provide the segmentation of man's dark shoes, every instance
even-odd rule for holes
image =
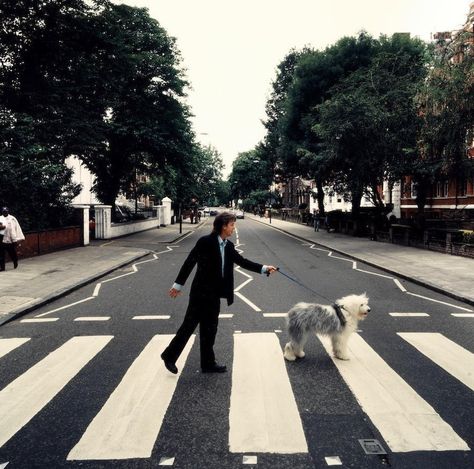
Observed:
[[[227,369],[225,365],[213,364],[215,365],[213,365],[206,367],[202,367],[202,372],[205,373],[223,373],[227,371]]]
[[[178,369],[175,364],[175,363],[169,360],[168,360],[161,355],[161,357],[167,370],[174,374],[176,374],[178,373]]]

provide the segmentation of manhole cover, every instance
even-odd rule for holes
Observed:
[[[366,454],[387,454],[378,440],[374,439],[360,439],[358,440]]]

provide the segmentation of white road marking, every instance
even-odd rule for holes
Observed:
[[[471,309],[465,308],[424,296],[412,293],[407,291],[405,287],[394,277],[384,275],[359,269],[357,267],[357,261],[336,256],[333,256],[333,252],[327,249],[317,247],[313,244],[303,243],[302,246],[309,246],[310,249],[322,251],[327,252],[329,257],[342,260],[353,263],[353,269],[365,273],[382,277],[393,280],[396,284],[399,289],[403,292],[426,300],[443,304],[459,309],[464,310],[470,312],[474,311]],[[287,236],[295,239],[301,242],[301,238],[298,238],[270,225],[265,225],[274,229]]]
[[[101,287],[101,283],[100,283],[96,284],[96,285],[94,289],[94,291],[92,295],[93,297],[97,297],[99,294],[100,289]]]
[[[159,356],[174,336],[170,335],[155,335],[135,360],[103,407],[90,424],[80,440],[68,455],[67,460],[110,460],[140,458],[149,458],[162,424],[164,416],[173,396],[180,374],[193,343],[195,336],[191,337],[177,362],[178,375],[174,375],[167,371]]]
[[[325,457],[326,464],[329,466],[342,465],[342,463],[341,459],[337,456],[327,456],[329,457]]]
[[[409,312],[403,313],[392,312],[388,315],[395,317],[428,317],[431,316],[427,313],[407,313]]]
[[[408,292],[405,292],[409,295],[417,297],[424,299],[441,304],[443,304],[451,307],[469,312],[473,312],[473,310],[455,305],[445,302],[417,294],[406,291]]]
[[[138,272],[137,265],[158,260],[158,254],[166,253],[171,251],[174,249],[168,245],[166,251],[153,252],[153,259],[149,259],[144,261],[136,262],[131,266],[132,271],[97,283],[94,289],[92,296],[83,299],[63,306],[36,316],[37,317],[42,317],[71,307],[96,298],[99,294],[102,284],[113,281],[118,279]],[[187,234],[189,235],[195,231],[193,231]],[[174,247],[179,247],[178,245],[174,245]]]
[[[80,304],[93,299],[95,298],[93,296],[75,302],[49,311],[38,315],[35,317],[41,318],[39,317],[43,317],[49,314],[69,308],[78,304]]]
[[[36,317],[34,318],[24,319],[19,322],[24,323],[41,323],[54,322],[59,320],[59,318],[42,318]]]
[[[261,312],[261,309],[244,296],[239,292],[235,292],[236,297],[237,296],[250,306],[253,310],[257,312]]]
[[[242,459],[242,464],[245,465],[257,465],[258,461],[258,457],[255,455],[244,455]]]
[[[224,314],[219,314],[218,318],[221,319],[229,319],[233,318],[233,314],[227,313],[222,313]]]
[[[165,320],[170,319],[170,315],[138,315],[131,318],[134,320]]]
[[[173,457],[162,457],[160,460],[158,465],[161,466],[171,466],[174,464],[175,458]]]
[[[75,321],[106,321],[111,319],[111,317],[109,316],[90,316],[86,317],[78,317],[73,320]]]
[[[357,334],[352,334],[349,342],[350,360],[344,361],[332,358],[341,375],[352,391],[359,403],[377,428],[393,452],[428,451],[469,450],[467,444],[457,435],[449,424],[443,420],[429,404],[423,399]],[[318,336],[328,353],[332,356],[330,338]]]
[[[307,453],[308,449],[300,417],[287,372],[279,340],[274,333],[251,333],[247,334],[234,335],[234,355],[229,420],[229,450],[234,453],[245,453],[249,452],[286,454],[295,453]]]
[[[474,313],[451,313],[451,315],[455,317],[468,318],[472,318],[474,317]]]
[[[238,291],[254,279],[252,278],[250,278],[248,279],[237,287],[237,288],[234,289],[234,292],[237,292]],[[240,273],[242,273],[241,271]]]
[[[16,348],[22,345],[30,340],[30,338],[4,338],[0,339],[0,358],[4,356]]]
[[[63,388],[92,358],[104,348],[114,336],[82,336],[72,338],[65,343],[8,385],[0,393],[0,413],[2,421],[0,427],[0,448],[25,425],[60,392]]]
[[[406,288],[404,287],[398,279],[394,278],[393,279],[394,282],[402,292],[407,292]]]
[[[405,340],[431,360],[450,374],[474,391],[474,354],[439,333],[399,333],[397,334]]]
[[[8,462],[4,463],[0,463],[0,469],[2,469],[6,468],[6,466],[10,463]]]
[[[280,318],[287,317],[287,313],[263,313],[263,317],[272,318]]]

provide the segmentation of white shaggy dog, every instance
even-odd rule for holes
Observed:
[[[291,340],[284,347],[284,358],[291,361],[305,356],[304,347],[309,334],[313,333],[331,336],[333,352],[335,357],[342,360],[349,360],[347,349],[347,344],[350,334],[357,330],[358,320],[364,320],[370,310],[368,303],[368,298],[365,293],[360,295],[350,295],[339,299],[332,305],[323,305],[312,303],[299,302],[287,314],[287,330]],[[335,309],[339,306],[339,314]]]

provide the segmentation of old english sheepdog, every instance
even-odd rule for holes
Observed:
[[[305,356],[304,347],[309,334],[313,333],[331,336],[333,353],[336,358],[343,360],[349,360],[347,349],[347,344],[350,334],[357,330],[359,320],[364,320],[370,311],[366,294],[358,295],[352,294],[339,299],[332,305],[324,305],[301,302],[291,308],[287,316],[287,330],[291,340],[284,347],[284,358],[291,361]]]

